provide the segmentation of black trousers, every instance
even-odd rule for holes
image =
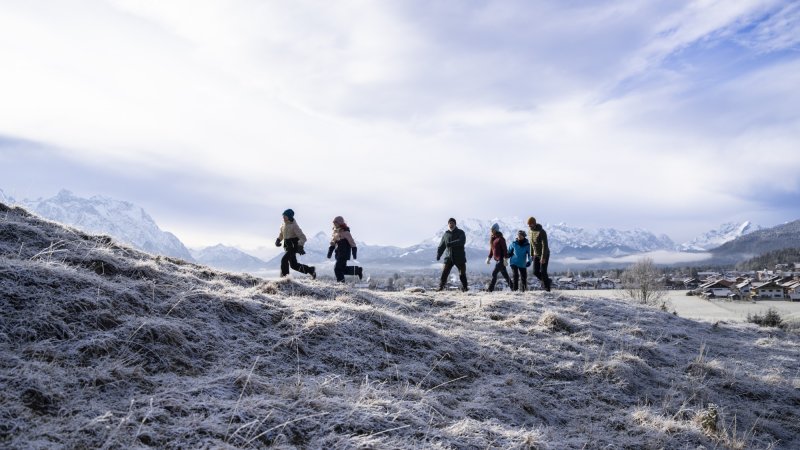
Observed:
[[[347,259],[337,259],[334,267],[334,271],[336,278],[338,282],[345,282],[345,275],[357,275],[356,271],[356,267],[352,266],[347,266]]]
[[[301,273],[306,274],[310,273],[310,267],[306,265],[298,263],[296,255],[296,251],[292,249],[287,249],[284,255],[281,260],[281,276],[288,276],[290,268]]]
[[[524,267],[518,267],[514,265],[511,265],[513,280],[511,287],[513,291],[521,290],[522,292],[527,291],[527,269]]]
[[[533,274],[540,280],[546,291],[550,291],[551,281],[547,273],[548,263],[541,264],[541,257],[535,255],[533,263]]]
[[[495,267],[492,273],[492,278],[488,289],[490,292],[494,290],[496,285],[498,274],[502,274],[502,275],[506,282],[509,287],[513,286],[512,285],[510,278],[505,265],[502,260],[497,262]]]
[[[463,291],[464,289],[465,291],[468,287],[466,272],[466,263],[453,263],[452,261],[444,262],[443,272],[442,270],[441,278],[440,287],[444,287],[451,271],[454,266],[458,269]]]

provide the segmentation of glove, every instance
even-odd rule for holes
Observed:
[[[530,267],[532,262],[530,261],[529,260],[526,264],[526,267]]]
[[[353,247],[352,250],[352,255],[354,260],[358,259],[357,258],[357,247]]]
[[[441,259],[442,253],[439,253],[437,252],[436,260],[439,261]]]
[[[281,239],[279,238],[277,238],[275,242],[275,246],[278,247],[282,246],[281,245]]]
[[[327,257],[329,260],[332,256],[335,248],[334,246],[330,246],[327,253]]]
[[[489,265],[491,260],[491,257],[487,257],[486,262],[487,265]]]
[[[299,246],[297,249],[297,253],[300,255],[304,255],[305,253],[304,247],[303,246]]]

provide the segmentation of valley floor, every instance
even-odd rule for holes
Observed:
[[[800,302],[793,302],[786,300],[760,300],[755,302],[745,301],[707,300],[697,296],[687,296],[684,290],[668,291],[669,311],[675,310],[680,317],[712,322],[719,321],[746,321],[748,315],[763,314],[770,309],[775,309],[783,319],[792,320],[796,317],[800,317]],[[620,290],[569,290],[571,291],[560,291],[565,295],[577,297],[602,298],[619,299],[624,294]]]

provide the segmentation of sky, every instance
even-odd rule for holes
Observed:
[[[536,217],[542,223],[562,223],[589,228],[646,229],[681,243],[724,223],[749,220],[767,227],[800,218],[800,3],[794,1],[701,0],[537,1],[261,1],[98,0],[54,1],[5,0],[0,7],[0,189],[16,198],[52,197],[62,188],[83,196],[102,195],[139,204],[165,229],[193,248],[223,243],[244,248],[272,245],[284,210],[291,207],[306,234],[329,230],[333,216],[344,215],[357,239],[372,244],[405,246],[423,241],[445,226],[448,218]]]

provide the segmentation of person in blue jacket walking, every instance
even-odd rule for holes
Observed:
[[[527,291],[527,267],[531,266],[530,244],[528,240],[525,231],[519,229],[516,239],[509,246],[508,251],[513,278],[512,287],[512,291]]]

